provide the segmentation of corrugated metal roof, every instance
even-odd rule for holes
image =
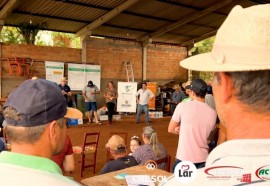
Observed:
[[[147,42],[150,38],[152,42],[181,45],[188,45],[196,41],[213,35],[220,26],[234,5],[238,4],[244,7],[248,7],[256,4],[269,3],[269,0],[176,0],[86,0],[29,0],[21,1],[13,8],[9,8],[7,13],[12,12],[5,17],[0,17],[4,21],[5,25],[17,26],[23,22],[31,22],[35,24],[46,22],[48,26],[47,30],[52,30],[73,33],[83,33],[90,30],[93,35],[123,39],[127,39],[136,40],[142,42]],[[2,0],[0,3],[0,16],[8,7],[8,0]],[[120,10],[122,5],[127,3],[131,3],[118,13],[112,11],[114,8]],[[90,27],[85,27],[91,23]],[[108,21],[105,16],[109,17]]]

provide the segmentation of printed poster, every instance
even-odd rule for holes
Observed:
[[[101,70],[100,65],[93,65],[77,64],[73,64],[69,63],[68,66],[68,85],[70,86],[71,90],[82,90],[87,84],[89,80],[93,81],[93,82],[100,90],[101,76]]]
[[[137,83],[135,82],[118,82],[118,90],[117,107],[117,112],[136,112],[136,101]]]
[[[58,84],[60,83],[60,79],[64,76],[64,64],[65,63],[61,62],[45,61],[46,78],[46,80],[48,80],[54,82]]]

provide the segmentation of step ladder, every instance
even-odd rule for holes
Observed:
[[[127,78],[127,82],[134,82],[134,77],[132,63],[129,61],[125,61],[126,70]]]

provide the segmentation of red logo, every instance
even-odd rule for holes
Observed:
[[[189,168],[189,165],[182,165],[181,168],[184,172],[185,171],[189,170],[190,166]]]

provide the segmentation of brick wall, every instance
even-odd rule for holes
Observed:
[[[135,81],[141,81],[143,76],[142,71],[142,47],[139,43],[113,40],[90,39],[87,43],[87,63],[90,64],[101,65],[101,89],[103,90],[106,86],[108,82],[112,80],[116,83],[119,81],[126,81],[126,73],[124,63],[124,61],[128,60],[132,61],[134,73]],[[7,96],[10,92],[13,89],[26,79],[28,77],[19,77],[15,75],[9,76],[8,71],[8,66],[6,58],[13,57],[22,57],[31,58],[35,60],[33,67],[35,76],[45,78],[45,65],[44,61],[57,61],[69,63],[73,62],[77,63],[81,63],[81,49],[77,49],[57,47],[38,46],[30,45],[4,44],[2,42],[1,60],[2,58],[2,97]],[[154,81],[159,83],[166,82],[169,80],[175,80],[181,82],[185,81],[187,77],[187,71],[179,66],[179,61],[186,57],[186,49],[184,48],[172,46],[154,45],[150,44],[147,48],[147,80]],[[68,76],[66,72],[64,76]],[[66,70],[67,65],[65,67]]]

